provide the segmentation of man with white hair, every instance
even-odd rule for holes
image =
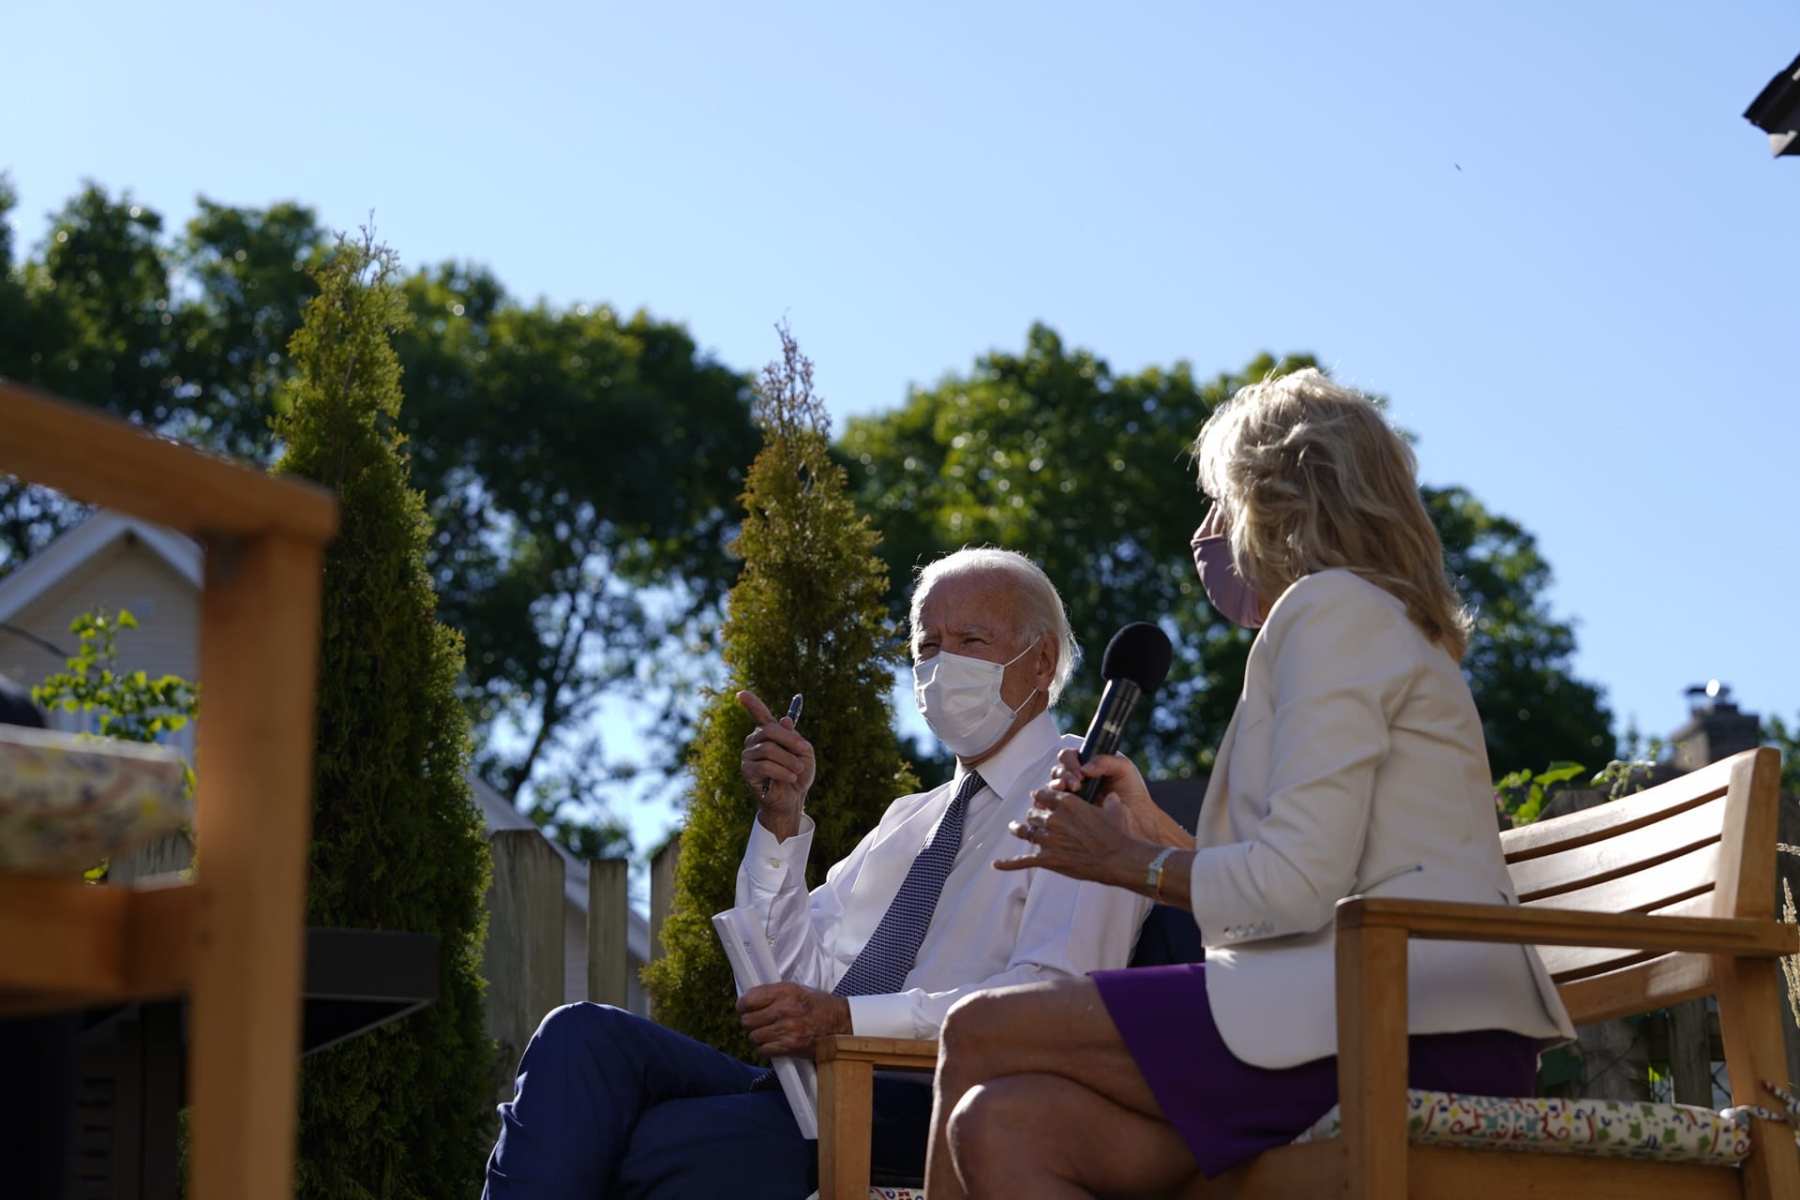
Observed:
[[[933,1037],[955,1001],[979,989],[1123,967],[1149,903],[1129,893],[1038,871],[1002,873],[991,866],[1066,744],[1049,712],[1073,670],[1077,650],[1058,592],[1037,565],[1015,552],[981,547],[955,552],[924,567],[913,591],[910,619],[915,699],[930,729],[958,760],[953,777],[936,788],[894,800],[874,829],[808,894],[805,875],[814,827],[803,806],[815,774],[812,744],[747,691],[737,697],[758,723],[742,751],[742,774],[760,802],[737,879],[737,906],[763,926],[784,981],[745,992],[736,1005],[753,1042],[764,1055],[812,1055],[817,1038],[837,1033],[908,1038]],[[501,1106],[502,1132],[488,1163],[488,1199],[732,1195],[798,1200],[815,1186],[816,1146],[802,1137],[769,1073],[613,1007],[577,1003],[547,1016],[520,1061],[517,1099]],[[876,1171],[920,1174],[930,1112],[929,1081],[877,1077],[873,1150]]]

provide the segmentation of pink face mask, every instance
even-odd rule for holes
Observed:
[[[1195,566],[1208,598],[1218,612],[1235,624],[1252,630],[1262,625],[1263,607],[1261,599],[1239,574],[1234,564],[1228,539],[1220,535],[1197,533],[1192,543]]]

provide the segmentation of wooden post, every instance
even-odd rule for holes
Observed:
[[[1710,1022],[1706,999],[1702,997],[1675,1005],[1668,1010],[1669,1040],[1668,1058],[1673,1087],[1673,1098],[1675,1103],[1713,1108],[1712,1087]]]
[[[676,832],[652,858],[650,879],[649,950],[650,962],[659,959],[665,951],[662,941],[662,928],[673,907],[676,874],[680,855],[680,834]]]
[[[537,830],[504,829],[490,835],[494,879],[487,898],[489,929],[483,969],[487,983],[486,1030],[498,1043],[496,1090],[503,1100],[511,1098],[514,1070],[529,1038],[547,1013],[561,1004],[564,996],[564,861]]]
[[[1390,1200],[1407,1195],[1406,1087],[1408,1072],[1408,938],[1405,929],[1363,926],[1350,901],[1340,905],[1336,936],[1339,1099],[1345,1152],[1347,1200]]]
[[[868,1061],[829,1059],[818,1061],[819,1129],[819,1200],[859,1200],[869,1194],[871,1150],[873,1066]]]
[[[214,898],[208,944],[197,957],[191,992],[188,1092],[191,1103],[191,1200],[231,1200],[292,1195],[308,849],[310,827],[322,553],[319,545],[272,534],[250,539],[214,539],[208,546],[202,603],[201,678],[207,699],[207,734],[199,746],[196,842],[204,849],[201,882]]]
[[[1721,1024],[1734,1105],[1769,1105],[1770,1098],[1761,1085],[1785,1068],[1785,1049],[1782,1036],[1784,997],[1778,964],[1770,959],[1714,959]],[[1745,1200],[1772,1200],[1800,1195],[1800,1153],[1796,1149],[1792,1130],[1785,1124],[1755,1118],[1752,1122],[1752,1152],[1741,1168]]]
[[[629,860],[623,857],[591,860],[589,864],[589,901],[586,936],[588,954],[586,992],[588,1001],[628,1008],[629,950],[627,941],[628,919],[628,882]]]
[[[1607,1020],[1577,1027],[1577,1039],[1586,1071],[1585,1082],[1579,1094],[1586,1098],[1613,1100],[1626,1102],[1651,1100],[1649,1040],[1640,1018]]]

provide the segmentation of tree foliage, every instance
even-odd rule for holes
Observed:
[[[898,410],[849,422],[843,443],[862,503],[885,532],[884,554],[897,580],[946,547],[985,543],[1008,546],[1037,559],[1060,588],[1080,644],[1094,657],[1118,627],[1132,620],[1161,619],[1175,642],[1175,662],[1151,712],[1133,732],[1134,755],[1154,774],[1183,775],[1207,772],[1239,693],[1250,636],[1221,619],[1204,599],[1187,548],[1206,508],[1188,466],[1187,449],[1204,419],[1243,384],[1317,363],[1309,355],[1259,356],[1240,370],[1198,381],[1187,363],[1119,375],[1091,351],[1067,349],[1054,330],[1036,324],[1021,354],[998,351],[982,356],[971,370],[913,392]],[[1483,617],[1467,664],[1497,772],[1556,759],[1586,758],[1610,748],[1609,721],[1596,689],[1569,676],[1572,630],[1549,615],[1540,596],[1550,572],[1527,533],[1456,488],[1424,490],[1427,505],[1444,538],[1450,570]],[[1098,699],[1093,662],[1074,678],[1062,702],[1068,720],[1081,720]],[[890,601],[898,613],[905,600],[897,588]]]
[[[645,689],[645,677],[678,678],[711,628],[731,572],[724,550],[744,469],[755,449],[747,380],[704,355],[680,325],[599,308],[518,304],[488,271],[456,264],[415,272],[403,285],[414,320],[396,339],[411,393],[399,419],[438,531],[426,550],[444,619],[466,635],[469,667],[458,687],[477,725],[481,774],[576,853],[618,849],[627,838],[602,799],[639,769],[674,766],[691,710],[662,709],[651,756],[603,757],[590,717],[606,696],[651,691],[666,706],[683,688]],[[0,177],[0,373],[215,449],[266,463],[281,451],[275,425],[292,365],[284,352],[316,287],[312,272],[330,241],[311,209],[294,203],[238,208],[202,199],[183,229],[169,232],[156,211],[89,183],[54,216],[42,247],[16,262],[8,219],[14,193]],[[0,574],[81,517],[81,507],[0,475]]]
[[[740,753],[753,723],[733,697],[738,687],[753,690],[778,708],[795,691],[807,697],[802,724],[817,753],[817,777],[807,805],[816,826],[807,872],[814,883],[868,831],[895,797],[917,789],[897,746],[888,698],[901,644],[884,606],[888,575],[876,552],[880,537],[848,493],[845,471],[831,460],[823,407],[812,391],[812,368],[783,328],[783,358],[764,372],[758,387],[757,418],[764,444],[750,469],[743,498],[743,522],[734,546],[743,566],[728,599],[721,647],[731,683],[710,692],[691,751],[692,787],[682,839],[674,908],[662,931],[667,954],[644,972],[661,1021],[734,1054],[751,1051],[732,1009],[733,979],[710,922],[711,915],[734,904],[735,876],[758,804],[739,774]]]
[[[490,1128],[487,1095],[495,1048],[484,1032],[480,976],[490,866],[485,835],[465,777],[469,746],[467,718],[454,691],[462,656],[460,636],[440,623],[424,556],[431,532],[422,496],[411,488],[397,424],[401,403],[399,364],[389,340],[406,316],[390,253],[365,241],[341,244],[316,275],[319,287],[291,344],[295,371],[286,386],[278,432],[286,448],[278,470],[324,484],[341,498],[341,531],[326,553],[307,920],[312,925],[433,933],[440,939],[438,1001],[417,1013],[307,1059],[302,1074],[299,1194],[311,1200],[430,1200],[475,1192]]]
[[[484,740],[477,766],[494,787],[545,822],[578,813],[598,791],[647,765],[673,767],[682,740],[665,710],[656,744],[676,749],[663,759],[607,760],[592,732],[592,716],[607,695],[630,692],[682,696],[678,680],[708,614],[715,613],[732,570],[724,550],[733,525],[733,504],[755,446],[747,380],[701,354],[685,330],[643,314],[623,318],[605,306],[558,309],[512,303],[492,275],[466,267],[447,266],[411,277],[406,290],[416,321],[400,344],[414,402],[403,419],[414,445],[416,477],[430,495],[437,528],[432,562],[445,618],[471,635],[466,694],[479,729],[509,726],[515,738]]]

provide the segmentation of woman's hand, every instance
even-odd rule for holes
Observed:
[[[1108,795],[1103,806],[1091,805],[1074,792],[1051,784],[1032,792],[1034,806],[1023,821],[1014,821],[1008,826],[1013,835],[1031,844],[1032,852],[994,862],[999,870],[1042,868],[1079,880],[1130,888],[1140,878],[1157,847],[1133,834],[1128,810],[1116,795]]]
[[[1075,749],[1065,749],[1060,753],[1051,778],[1051,787],[1077,794],[1089,779],[1101,778],[1101,796],[1117,796],[1125,810],[1132,836],[1161,846],[1165,845],[1184,850],[1194,849],[1194,837],[1154,802],[1141,775],[1129,759],[1121,755],[1100,755],[1084,765]]]

